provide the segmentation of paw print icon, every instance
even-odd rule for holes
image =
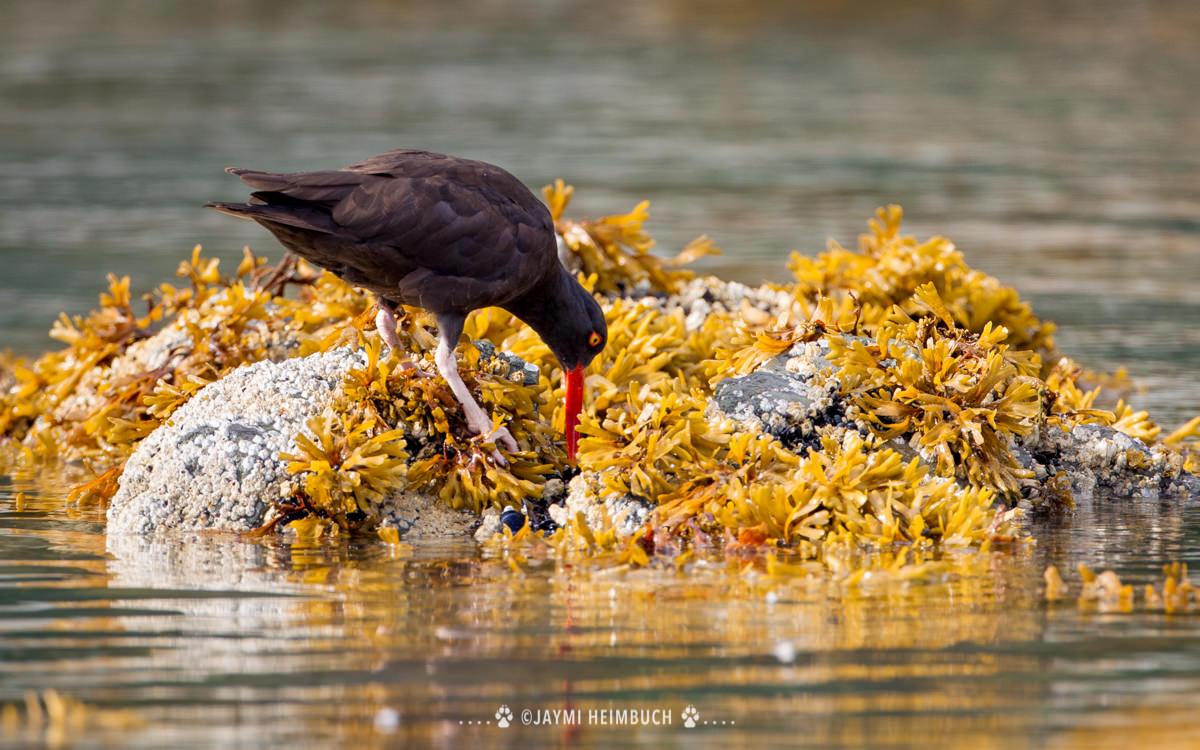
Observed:
[[[507,705],[502,705],[496,710],[495,717],[497,724],[500,728],[507,728],[512,720],[513,719],[513,715],[510,709]]]
[[[682,716],[685,728],[694,728],[699,720],[699,712],[694,705],[690,704],[683,709]]]

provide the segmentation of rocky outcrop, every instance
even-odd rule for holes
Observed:
[[[306,423],[336,402],[347,372],[366,363],[364,352],[346,347],[323,353],[276,362],[264,361],[243,367],[204,388],[138,445],[123,470],[119,489],[108,508],[108,529],[111,534],[209,530],[244,532],[258,528],[271,519],[275,502],[293,496],[298,482],[279,455],[296,452],[295,436],[303,431],[311,436]],[[475,515],[451,509],[426,493],[400,491],[382,503],[380,525],[394,527],[407,539],[468,537],[479,521]],[[536,383],[539,371],[519,358],[485,344],[479,347],[486,358],[498,358],[501,374],[515,382]]]
[[[1045,424],[1032,434],[1009,445],[1018,464],[1032,475],[1023,482],[1021,496],[1034,508],[1061,503],[1068,491],[1071,497],[1200,497],[1200,478],[1183,470],[1183,457],[1106,426],[1083,424],[1068,430]],[[856,421],[854,409],[839,394],[839,384],[825,356],[828,350],[823,341],[798,344],[747,375],[727,379],[717,384],[708,413],[733,419],[745,429],[758,429],[777,437],[784,446],[799,453],[819,446],[819,436],[832,430],[851,429],[866,433],[865,427]],[[909,459],[931,460],[904,438],[895,438],[887,445]]]

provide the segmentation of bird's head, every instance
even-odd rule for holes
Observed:
[[[582,370],[604,349],[607,342],[607,325],[601,308],[592,295],[572,279],[574,288],[568,296],[569,301],[561,310],[559,316],[550,330],[542,333],[542,337],[565,371]]]
[[[552,333],[542,338],[562,365],[566,385],[565,402],[565,435],[569,459],[574,462],[578,444],[577,429],[583,404],[584,370],[607,345],[607,326],[601,307],[590,293],[572,279],[574,289],[570,295],[571,303],[566,306],[560,325],[555,326]]]
[[[565,406],[565,434],[569,459],[574,462],[578,441],[577,428],[583,401],[584,370],[606,346],[608,335],[606,322],[601,308],[593,296],[565,269],[535,291],[510,306],[511,311],[526,322],[536,331],[558,360],[563,370],[566,385]]]

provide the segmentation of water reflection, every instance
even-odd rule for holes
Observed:
[[[1111,567],[1135,585],[1158,579],[1163,560],[1199,562],[1200,510],[1142,501],[1108,501],[1082,508],[1076,517],[1038,523],[1039,543],[981,555],[957,554],[943,559],[945,573],[907,582],[881,575],[850,589],[830,577],[774,577],[747,560],[712,560],[676,570],[592,571],[542,564],[519,576],[502,560],[469,546],[390,548],[377,542],[311,547],[196,534],[174,538],[104,537],[88,516],[63,521],[57,498],[34,495],[18,513],[7,494],[0,502],[0,653],[4,655],[0,700],[51,687],[104,708],[133,708],[147,725],[119,736],[121,742],[147,747],[204,745],[390,746],[402,742],[451,748],[470,743],[607,747],[643,743],[747,747],[782,742],[811,746],[856,746],[886,740],[895,746],[1039,744],[1066,748],[1113,741],[1185,744],[1200,698],[1200,635],[1194,615],[1103,614],[1041,601],[1040,582],[1044,565]],[[522,726],[519,710],[600,710],[613,707],[670,708],[674,722],[664,727]],[[711,725],[683,728],[682,710],[691,703]],[[515,710],[513,726],[500,730],[493,717],[501,703]]]

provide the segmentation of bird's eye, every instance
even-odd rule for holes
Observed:
[[[601,335],[597,332],[593,331],[589,336],[588,341],[589,346],[595,347],[600,345],[603,339]]]

